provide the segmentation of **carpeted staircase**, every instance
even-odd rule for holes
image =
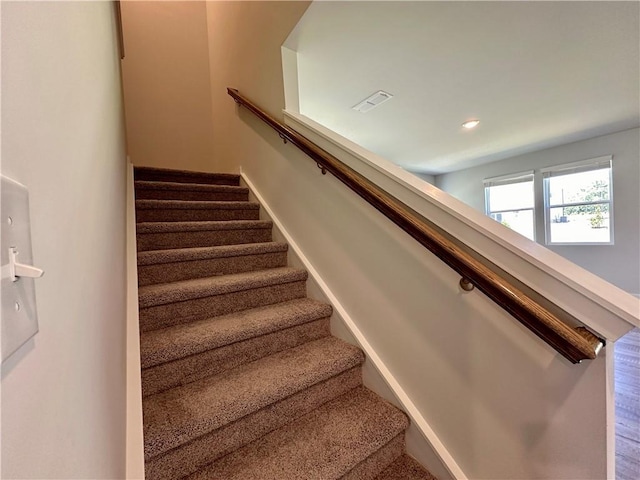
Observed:
[[[271,241],[272,222],[259,220],[259,205],[248,201],[248,189],[240,186],[238,175],[200,173],[136,167],[135,175],[145,459],[146,479],[290,480],[335,479],[421,480],[434,478],[404,452],[404,433],[409,423],[405,414],[362,386],[361,369],[364,357],[360,349],[331,336],[329,325],[332,307],[306,297],[307,271],[287,266],[287,244]]]

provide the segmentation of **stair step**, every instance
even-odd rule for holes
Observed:
[[[332,313],[332,306],[307,298],[302,298],[286,302],[275,304],[199,321],[144,333],[141,336],[141,367],[144,369],[213,349],[219,348],[245,340],[323,318],[329,318]]]
[[[435,480],[437,479],[426,470],[414,459],[407,454],[403,454],[378,476],[374,480]]]
[[[305,281],[308,275],[305,270],[291,267],[278,268],[238,274],[188,280],[177,282],[153,285],[139,288],[139,305],[141,309],[156,306],[191,300],[249,289],[253,289],[269,285],[301,281]]]
[[[220,459],[189,477],[190,480],[218,479],[233,480],[272,480],[356,478],[360,479],[375,478],[375,474],[366,461],[374,455],[373,463],[380,464],[393,462],[396,456],[402,453],[402,434],[409,424],[403,413],[363,387],[358,387],[301,418]]]
[[[134,180],[139,181],[171,182],[225,185],[239,186],[240,176],[235,174],[227,174],[189,171],[159,168],[153,167],[134,167]]]
[[[272,222],[255,220],[236,220],[232,221],[173,222],[150,222],[137,224],[137,246],[138,252],[153,250],[239,244],[271,242]]]
[[[325,337],[330,336],[330,321],[328,317],[288,328],[216,349],[206,351],[202,353],[142,370],[141,374],[143,397],[155,394],[233,369],[241,365],[299,345]]]
[[[179,200],[212,201],[248,201],[249,189],[245,187],[226,185],[217,185],[190,183],[167,182],[145,181],[135,181],[135,196],[137,200],[148,199]]]
[[[245,363],[330,335],[330,325],[329,320],[332,310],[329,305],[305,298],[269,306],[145,333],[141,335],[141,350],[143,394],[147,396],[229,370]]]
[[[288,267],[281,267],[252,272],[196,279],[164,284],[151,285],[139,288],[139,317],[141,330],[146,331],[192,321],[282,302],[306,296],[306,280],[308,275],[305,270]]]
[[[222,427],[303,390],[362,364],[364,358],[360,349],[332,337],[326,337],[241,366],[222,375],[211,377],[146,398],[143,403],[144,419],[145,459],[149,459]]]
[[[210,464],[217,459],[310,412],[329,401],[361,385],[362,381],[361,367],[357,366],[290,396],[285,399],[261,409],[238,420],[155,457],[145,462],[145,480],[175,480],[186,476]]]
[[[194,221],[247,220],[259,220],[259,204],[246,201],[196,201],[174,200],[136,200],[136,222],[171,222]]]
[[[139,286],[179,281],[188,279],[230,274],[284,266],[287,264],[287,258],[288,244],[279,242],[267,242],[263,243],[192,248],[149,251],[138,253],[138,276]]]

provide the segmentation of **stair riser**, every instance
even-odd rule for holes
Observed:
[[[210,259],[149,265],[138,265],[138,272],[139,286],[143,286],[161,283],[165,283],[198,278],[239,273],[286,266],[287,262],[287,252],[280,252]]]
[[[326,318],[232,344],[146,369],[142,370],[142,379],[143,395],[147,396],[210,376],[219,374],[225,371],[278,352],[330,335],[330,321]]]
[[[147,331],[211,317],[236,312],[250,308],[254,308],[300,298],[306,297],[306,285],[304,281],[299,281],[246,290],[162,305],[154,306],[140,309],[140,331]]]
[[[191,173],[187,175],[180,173],[146,171],[134,170],[134,177],[135,181],[152,181],[165,182],[190,183],[216,185],[224,185],[239,186],[239,176],[235,175],[205,174],[197,174]]]
[[[204,231],[168,232],[164,233],[145,233],[137,235],[137,243],[138,251],[144,251],[166,249],[228,245],[271,242],[271,229],[264,229],[259,229],[220,230]]]
[[[140,200],[174,200],[197,201],[248,201],[248,192],[214,192],[200,191],[178,190],[170,190],[136,189],[135,199]]]
[[[341,480],[373,480],[392,463],[403,454],[405,453],[405,440],[403,432],[377,451],[358,464],[348,473],[341,477]]]
[[[283,400],[244,417],[239,420],[147,461],[145,465],[145,480],[176,480],[193,473],[215,460],[312,411],[321,405],[345,393],[361,384],[361,367],[355,367],[339,375],[306,389]]]
[[[214,208],[208,209],[166,209],[159,208],[155,209],[136,209],[136,222],[162,222],[195,221],[216,221],[239,220],[259,220],[259,209],[218,209]]]
[[[398,458],[386,469],[373,480],[438,480],[412,457],[405,452]]]

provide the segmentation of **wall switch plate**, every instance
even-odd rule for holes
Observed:
[[[38,332],[38,323],[35,290],[35,279],[22,276],[12,280],[12,272],[16,272],[10,265],[11,256],[24,266],[33,264],[30,227],[28,191],[26,187],[2,175],[0,189],[1,198],[0,239],[1,288],[1,322],[1,354],[3,362]]]

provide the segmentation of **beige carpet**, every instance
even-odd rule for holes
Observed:
[[[358,348],[331,336],[329,325],[332,307],[306,297],[306,271],[287,266],[287,244],[271,241],[271,223],[259,220],[259,205],[248,200],[249,190],[239,186],[239,176],[145,168],[135,170],[144,427],[146,479],[294,480],[335,479],[422,480],[434,478],[405,452],[404,433],[409,424],[406,415],[361,385],[363,354]]]

